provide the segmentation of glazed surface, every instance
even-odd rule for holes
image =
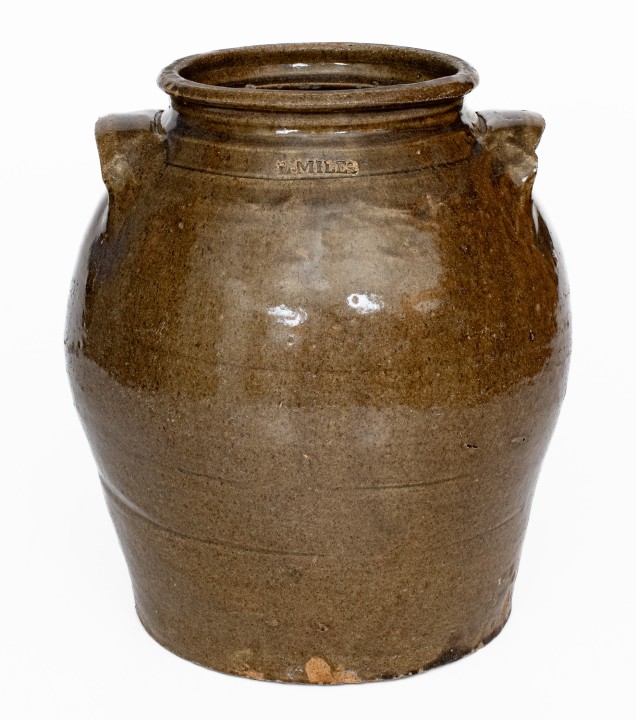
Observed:
[[[226,137],[185,126],[173,111],[103,126],[102,161],[110,195],[87,232],[72,289],[66,343],[72,387],[132,576],[138,613],[149,633],[175,653],[219,670],[260,679],[328,683],[365,681],[411,674],[469,653],[495,635],[506,621],[534,486],[564,392],[570,341],[566,282],[559,254],[531,197],[535,150],[507,116],[460,114],[449,128],[409,128],[381,133],[324,131]],[[109,143],[121,137],[145,171],[134,174]]]

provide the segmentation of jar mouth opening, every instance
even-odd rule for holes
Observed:
[[[271,111],[329,112],[376,109],[386,109],[459,100],[476,86],[478,79],[476,71],[466,62],[453,56],[425,50],[395,46],[349,43],[314,43],[254,46],[217,51],[183,58],[166,67],[159,76],[159,86],[172,97],[173,103],[226,108]]]

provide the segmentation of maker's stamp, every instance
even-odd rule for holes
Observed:
[[[328,175],[357,175],[360,169],[357,161],[349,159],[340,159],[308,158],[304,159],[282,160],[277,162],[278,174],[280,176]]]

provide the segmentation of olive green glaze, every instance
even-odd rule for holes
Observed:
[[[466,112],[462,97],[478,82],[474,69],[456,58],[418,50],[372,45],[318,44],[246,48],[187,58],[165,69],[159,82],[171,97],[171,110],[103,117],[95,130],[109,202],[101,205],[84,241],[71,293],[66,344],[72,386],[131,574],[139,617],[151,635],[169,650],[203,665],[252,678],[315,683],[348,683],[409,675],[468,654],[493,638],[506,622],[534,485],[564,394],[570,344],[567,286],[561,259],[531,196],[543,119],[528,112]]]

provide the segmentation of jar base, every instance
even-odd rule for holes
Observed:
[[[183,649],[177,649],[159,637],[152,631],[140,612],[139,606],[135,604],[136,613],[142,626],[149,636],[165,649],[183,659],[210,670],[227,675],[254,680],[293,684],[333,685],[356,684],[395,680],[411,677],[459,660],[473,654],[487,645],[499,635],[507,623],[510,616],[511,607],[508,603],[507,612],[501,624],[474,647],[466,648],[449,648],[435,659],[414,670],[406,670],[402,673],[367,673],[363,679],[354,671],[346,670],[339,666],[333,668],[322,658],[310,658],[305,665],[304,677],[296,675],[292,676],[266,673],[260,670],[246,666],[233,669],[206,663],[194,657],[190,657]]]

